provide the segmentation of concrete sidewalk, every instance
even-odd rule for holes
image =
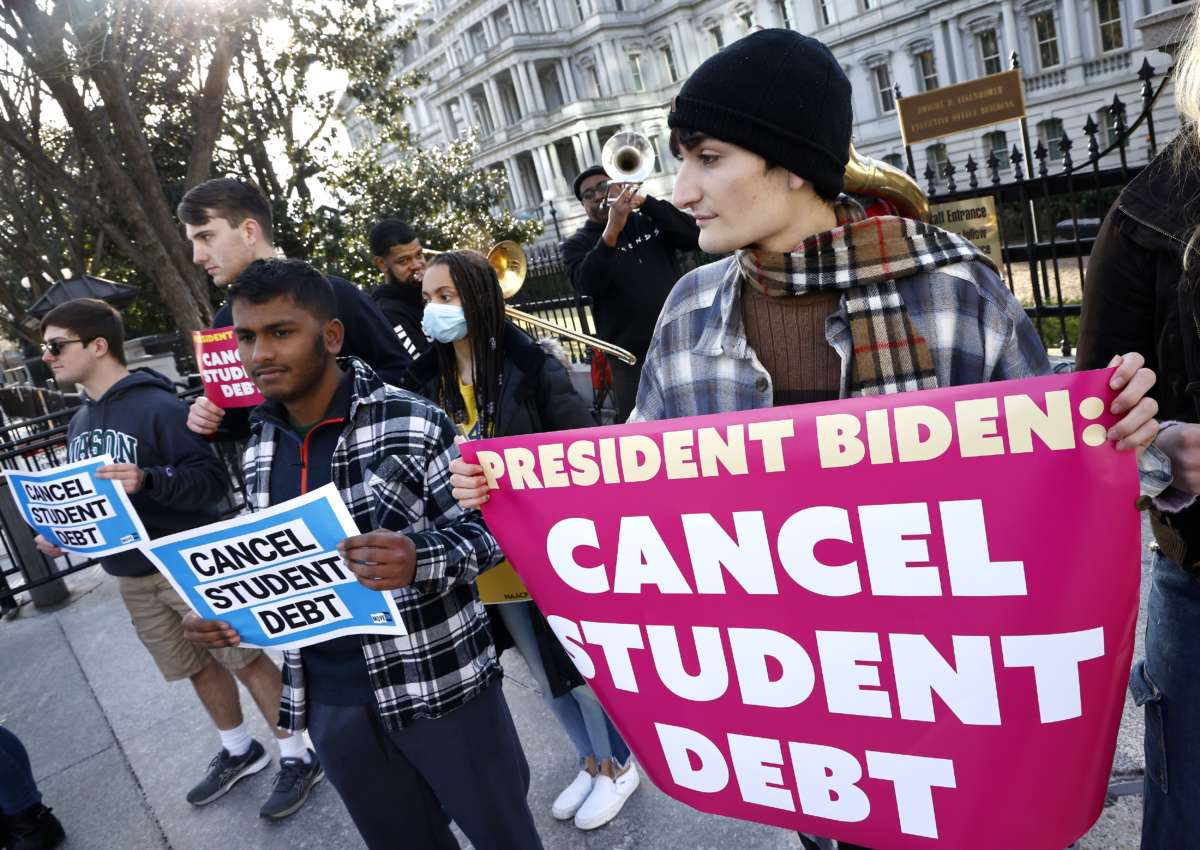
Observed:
[[[186,803],[184,794],[202,775],[220,741],[188,683],[165,684],[133,632],[113,581],[96,568],[70,578],[72,601],[56,612],[37,612],[27,603],[18,619],[0,625],[0,722],[19,735],[29,750],[42,792],[66,827],[70,850],[140,850],[147,847],[186,850],[273,848],[336,850],[364,847],[335,792],[326,782],[318,786],[304,809],[280,824],[266,823],[256,813],[270,791],[273,768],[248,779],[222,799],[200,810]],[[547,850],[616,848],[654,850],[794,850],[800,845],[793,834],[773,828],[699,813],[667,797],[645,778],[616,821],[586,834],[549,816],[551,801],[575,774],[570,745],[537,694],[518,655],[505,654],[505,691],[533,772],[530,802]],[[1128,850],[1137,846],[1140,797],[1132,797],[1108,809],[1080,846],[1089,850]],[[1128,770],[1141,766],[1140,714],[1127,704],[1116,768]],[[243,691],[243,703],[255,735],[266,744],[272,739],[266,724]],[[1031,784],[1056,781],[1049,763],[1045,775],[1028,778]]]

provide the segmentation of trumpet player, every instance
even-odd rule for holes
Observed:
[[[639,193],[637,184],[613,184],[603,166],[595,165],[584,170],[573,181],[574,194],[583,206],[588,221],[562,244],[562,256],[575,289],[592,298],[592,312],[598,336],[632,352],[639,359],[635,367],[610,359],[618,423],[626,420],[633,408],[642,366],[658,315],[674,282],[681,276],[675,252],[696,250],[699,232],[693,217],[664,201]],[[616,194],[609,203],[610,191]]]

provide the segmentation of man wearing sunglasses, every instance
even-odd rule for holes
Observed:
[[[625,422],[634,405],[641,369],[659,312],[680,272],[675,252],[696,250],[699,231],[692,216],[675,208],[668,202],[637,193],[635,186],[626,186],[607,207],[604,202],[609,192],[609,180],[602,166],[590,166],[575,178],[573,188],[586,213],[587,223],[562,244],[562,255],[575,290],[590,297],[597,336],[632,352],[639,360],[635,367],[610,358],[618,422]]]

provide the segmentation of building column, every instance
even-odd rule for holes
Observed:
[[[1015,13],[1012,0],[1003,0],[1001,8],[1004,43],[1002,50],[1002,67],[1008,71],[1011,54],[1015,51],[1021,56],[1022,66],[1031,58],[1024,56],[1019,41]]]
[[[557,32],[563,29],[556,0],[542,0],[543,8],[546,13],[548,26],[551,32]]]
[[[458,102],[459,114],[464,122],[465,128],[470,128],[474,123],[474,117],[470,99],[464,91],[463,93],[455,98]]]
[[[523,209],[530,206],[526,200],[524,190],[520,183],[519,172],[515,157],[507,159],[503,161],[507,178],[509,182],[510,190],[514,205],[518,209]]]
[[[523,63],[517,63],[509,68],[509,72],[512,78],[517,99],[523,115],[528,115],[536,111],[536,107],[532,92],[523,72]]]
[[[559,61],[559,69],[563,90],[564,99],[568,104],[580,100],[574,75],[571,69],[570,60],[563,56]]]
[[[918,81],[918,63],[913,55],[906,50],[901,50],[894,54],[894,60],[891,65],[894,76],[893,82],[899,84],[904,95],[908,96],[920,93],[922,88]]]
[[[551,165],[544,146],[539,146],[530,150],[538,180],[544,195],[547,190],[557,195],[557,189]],[[536,203],[540,205],[545,198],[538,198]]]
[[[607,97],[615,97],[622,89],[618,77],[613,74],[611,63],[617,47],[615,42],[603,42],[594,48],[593,53],[598,74],[602,82]]]
[[[531,86],[538,109],[543,112],[547,111],[548,107],[544,91],[536,65],[532,61],[527,64],[527,71],[529,75]]]
[[[516,78],[519,90],[525,101],[523,105],[526,115],[544,110],[544,104],[540,96],[540,90],[531,76],[529,63],[521,62],[513,65],[513,71]]]
[[[575,153],[576,159],[580,166],[581,170],[588,168],[593,161],[588,151],[585,141],[586,137],[582,134],[575,134],[570,137]]]
[[[457,130],[453,125],[449,112],[449,101],[437,108],[439,120],[444,132],[447,141],[452,141],[457,138],[458,134]]]
[[[685,79],[703,61],[696,40],[696,34],[691,21],[685,22],[675,22],[674,28],[680,54],[679,58],[681,79]]]
[[[601,158],[601,148],[598,144],[598,131],[589,131],[582,134],[582,139],[589,151],[591,162],[599,165]]]
[[[800,2],[797,9],[795,4],[792,9],[794,15],[793,26],[798,32],[805,34],[812,34],[825,27],[819,17],[816,2]]]
[[[524,13],[524,3],[520,0],[516,0],[508,5],[513,23],[514,31],[519,33],[528,32],[528,28]]]
[[[1082,55],[1081,44],[1081,33],[1079,23],[1079,13],[1075,3],[1066,0],[1062,3],[1063,13],[1063,24],[1060,34],[1060,39],[1066,39],[1065,59],[1069,64],[1079,61]]]
[[[506,126],[508,121],[504,111],[499,91],[494,78],[489,77],[484,80],[484,89],[485,95],[496,129],[498,130]]]
[[[560,194],[564,186],[569,186],[569,182],[562,169],[557,153],[552,144],[547,144],[541,148],[544,152],[549,163],[554,180],[553,187],[556,196]]]
[[[966,73],[961,60],[961,50],[956,49],[954,40],[949,31],[949,22],[941,21],[937,27],[940,52],[945,58],[944,62],[945,70],[945,79],[939,81],[941,85],[954,84],[966,79]]]
[[[498,43],[500,39],[497,26],[493,17],[489,15],[483,19],[484,29],[487,39],[488,45],[492,46]]]

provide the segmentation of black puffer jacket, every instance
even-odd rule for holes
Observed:
[[[424,304],[420,284],[409,284],[393,282],[386,282],[371,291],[370,296],[390,322],[405,352],[414,360],[428,349],[431,344],[422,327]]]
[[[1183,256],[1194,229],[1200,222],[1200,149],[1192,134],[1185,132],[1125,187],[1105,219],[1088,263],[1076,367],[1080,369],[1105,368],[1114,355],[1134,351],[1141,353],[1158,377],[1151,394],[1159,404],[1159,419],[1200,423],[1200,253],[1193,244],[1188,273],[1183,270]],[[1200,562],[1200,504],[1169,518],[1154,516],[1155,521],[1167,521],[1185,537],[1190,561]]]
[[[511,324],[506,324],[503,344],[505,354],[502,388],[497,411],[495,437],[512,436],[589,427],[597,424],[588,402],[573,389],[566,369],[560,362],[546,353],[535,341]],[[560,696],[584,681],[539,612],[533,619],[540,654],[553,696]],[[436,402],[438,397],[436,344],[416,360],[405,386]],[[513,645],[513,641],[490,605],[488,611],[497,653]]]

